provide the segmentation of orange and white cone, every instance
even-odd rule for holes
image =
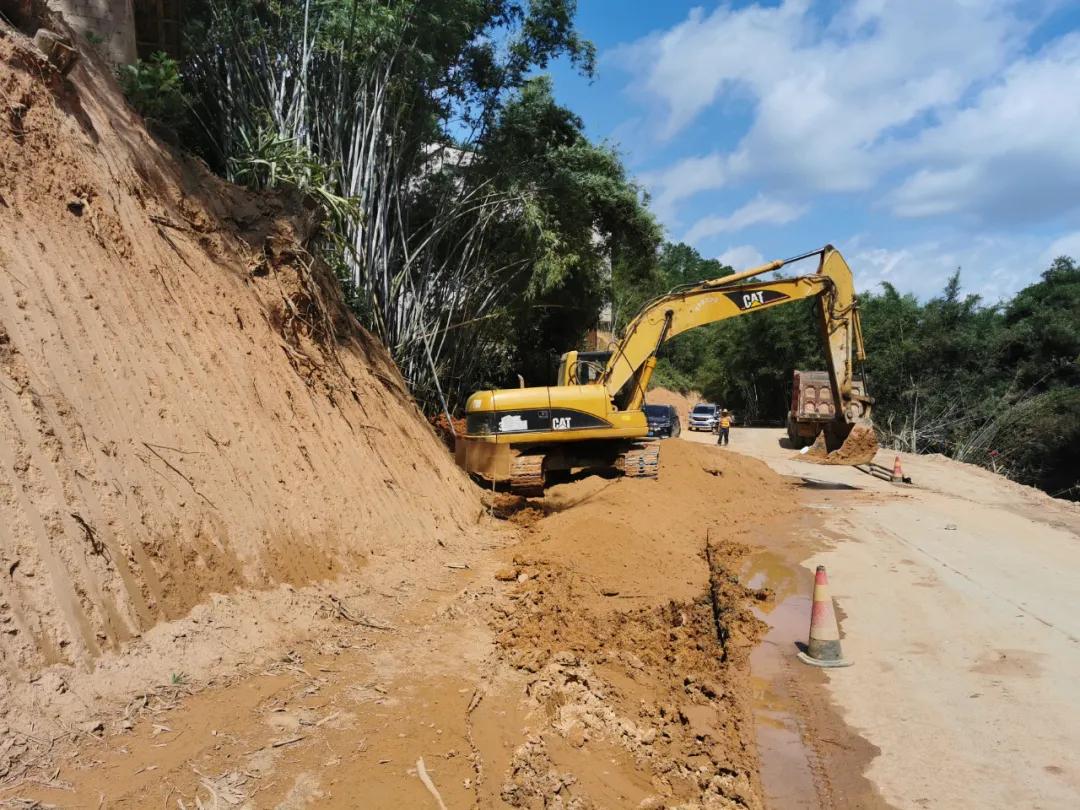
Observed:
[[[838,625],[829,591],[827,574],[824,566],[818,566],[816,570],[811,618],[808,643],[805,651],[800,651],[797,656],[807,664],[822,667],[841,667],[850,666],[851,662],[844,659],[842,653]]]
[[[896,454],[891,480],[894,482],[903,482],[903,475],[901,465],[900,456]]]

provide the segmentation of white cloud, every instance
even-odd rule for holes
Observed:
[[[694,244],[702,239],[719,234],[736,232],[752,225],[766,224],[783,225],[798,219],[805,212],[805,206],[798,206],[759,195],[753,200],[727,216],[707,216],[695,222],[683,237],[682,241]]]
[[[797,36],[804,3],[789,3],[774,9],[764,9],[754,6],[736,12],[722,6],[707,16],[701,8],[692,9],[685,22],[618,49],[611,55],[613,60],[639,74],[640,80],[634,88],[658,100],[665,109],[666,117],[659,129],[661,136],[667,138],[676,134],[714,101],[722,90],[741,81],[747,81],[756,63],[759,70],[767,71],[774,60],[773,47],[780,40],[790,41]],[[746,60],[748,56],[756,53],[757,59]]]
[[[721,128],[727,102],[747,102],[752,116],[734,147],[685,158],[646,177],[662,221],[676,222],[680,204],[702,191],[746,184],[790,194],[875,191],[885,177],[902,177],[894,193],[878,192],[899,216],[1037,217],[1062,205],[1080,204],[1080,107],[1067,89],[1080,85],[1077,37],[1065,37],[1039,55],[1021,55],[1043,4],[1004,0],[911,0],[901,3],[855,0],[830,13],[833,3],[787,0],[776,6],[720,7],[709,13],[696,8],[681,24],[617,49],[610,59],[634,75],[633,93],[657,107],[658,136],[670,139],[707,111]]]
[[[699,192],[722,186],[726,173],[725,161],[717,155],[698,158],[689,158],[681,161],[659,173],[643,173],[639,178],[653,193],[651,207],[661,220],[672,223],[676,217],[676,206],[682,200]]]
[[[1042,255],[1042,263],[1048,266],[1055,259],[1061,256],[1067,256],[1080,262],[1080,231],[1075,231],[1064,235],[1053,242]]]
[[[1055,42],[1036,55],[1018,61],[1005,70],[1000,80],[983,90],[969,106],[946,113],[939,124],[926,129],[910,143],[895,147],[901,158],[920,167],[889,197],[895,213],[908,218],[954,214],[969,215],[985,221],[1012,223],[1050,218],[1080,206],[1080,108],[1074,89],[1080,86],[1080,35],[1072,34]]]
[[[1046,240],[1034,237],[981,236],[971,239],[958,232],[944,238],[920,241],[898,248],[862,246],[868,240],[861,238],[856,241],[861,246],[848,251],[846,255],[860,291],[879,291],[881,282],[888,282],[904,293],[913,293],[922,300],[940,295],[950,275],[960,269],[962,291],[979,295],[987,305],[1011,298],[1021,289],[1037,280],[1055,255],[1080,248],[1080,231],[1063,237],[1047,248]]]
[[[741,245],[729,248],[716,257],[721,263],[739,270],[743,270],[763,264],[765,260],[761,252],[751,245]]]

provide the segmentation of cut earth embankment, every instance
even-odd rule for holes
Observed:
[[[311,588],[357,574],[376,555],[395,554],[400,566],[434,567],[444,546],[469,542],[480,501],[419,414],[387,353],[346,311],[333,276],[304,250],[319,225],[299,200],[252,195],[221,180],[151,135],[126,105],[106,64],[87,46],[73,70],[63,76],[27,37],[39,25],[63,28],[44,12],[19,31],[0,22],[0,85],[12,116],[0,130],[0,674],[0,718],[9,726],[48,740],[123,694],[177,677],[207,677],[218,665],[310,629]]]

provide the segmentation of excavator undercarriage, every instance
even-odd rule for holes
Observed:
[[[627,477],[652,478],[657,476],[659,467],[659,443],[654,441],[637,442],[627,441],[594,441],[559,445],[536,445],[510,450],[508,477],[509,488],[513,493],[529,497],[542,495],[550,474],[562,472],[570,474],[585,470],[617,470]],[[483,477],[496,481],[502,478],[489,469]]]

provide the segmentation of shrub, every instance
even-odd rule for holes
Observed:
[[[154,122],[177,130],[187,121],[189,105],[183,89],[178,63],[163,52],[158,52],[146,60],[138,60],[135,64],[120,66],[117,72],[121,87],[129,103],[150,122]]]
[[[253,133],[239,129],[237,155],[228,159],[228,176],[232,181],[256,190],[290,187],[311,195],[336,219],[360,215],[355,200],[337,194],[332,188],[328,169],[299,141],[276,131],[267,116]]]

